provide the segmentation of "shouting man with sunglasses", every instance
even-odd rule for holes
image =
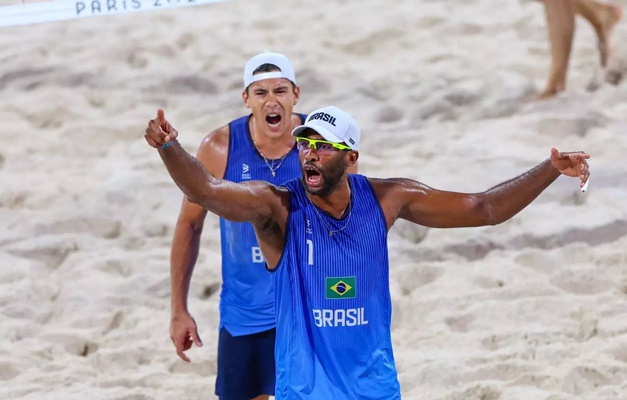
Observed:
[[[275,332],[274,295],[270,276],[265,269],[265,261],[251,224],[220,218],[222,258],[222,288],[221,292],[216,393],[221,400],[263,400],[274,394],[275,378],[274,348]],[[293,113],[293,108],[298,102],[300,89],[296,84],[295,73],[289,60],[283,54],[266,52],[256,55],[247,62],[244,70],[242,98],[246,107],[251,109],[251,114],[237,119],[207,135],[199,147],[197,158],[212,176],[234,182],[263,181],[276,185],[299,176],[301,168],[291,131],[304,120],[305,115]],[[201,345],[196,323],[187,307],[187,299],[190,281],[199,250],[200,240],[207,209],[184,199],[175,230],[171,253],[172,314],[170,334],[178,355],[185,361],[190,361],[184,352],[193,344]]]
[[[400,390],[392,349],[387,234],[397,217],[434,228],[471,227],[500,224],[517,214],[562,174],[580,178],[582,186],[588,178],[587,153],[560,153],[552,148],[550,158],[525,173],[482,193],[460,193],[437,190],[410,179],[375,179],[347,174],[347,169],[357,162],[361,131],[352,117],[336,107],[331,106],[312,112],[303,125],[294,129],[303,175],[278,187],[263,181],[233,183],[214,177],[193,157],[186,153],[176,141],[177,131],[166,121],[162,109],[147,128],[145,138],[151,146],[156,147],[173,180],[191,201],[229,220],[252,222],[268,269],[274,274],[277,337],[275,354],[277,370],[276,399],[376,399],[387,400],[400,399]]]

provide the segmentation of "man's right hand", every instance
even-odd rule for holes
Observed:
[[[199,337],[195,320],[189,313],[185,312],[186,313],[179,313],[172,316],[170,328],[170,335],[173,343],[180,358],[186,362],[190,362],[190,360],[183,352],[190,349],[194,342],[199,347],[203,346]]]
[[[149,145],[156,148],[161,147],[165,144],[175,140],[178,135],[178,131],[171,126],[169,122],[165,118],[163,109],[158,109],[157,118],[150,120],[145,131],[145,139]]]

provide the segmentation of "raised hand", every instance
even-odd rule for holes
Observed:
[[[169,122],[165,118],[163,109],[158,109],[157,118],[150,120],[145,131],[145,138],[149,145],[156,148],[160,147],[165,148],[167,143],[171,143],[178,135],[177,130],[172,127]]]
[[[560,152],[556,149],[552,147],[551,154],[551,164],[562,174],[573,177],[580,177],[580,187],[584,186],[590,175],[589,170],[589,166],[586,160],[590,158],[589,154],[580,151],[576,152]]]

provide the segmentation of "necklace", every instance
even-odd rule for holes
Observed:
[[[276,177],[276,171],[279,169],[287,155],[289,154],[293,147],[293,141],[291,141],[287,151],[286,152],[279,160],[272,160],[272,165],[269,163],[267,157],[262,153],[257,145],[253,139],[253,144],[259,153],[262,157],[265,163],[270,170],[272,174],[273,177]],[[278,164],[275,168],[275,162],[278,162]]]
[[[346,208],[350,210],[346,218],[346,222],[343,227],[337,230],[331,230],[318,210],[317,207],[311,200],[307,194],[305,195],[312,206],[318,217],[321,221],[327,230],[331,238],[335,232],[336,233],[343,231],[349,224],[352,213],[352,200],[349,196],[349,203]],[[345,208],[344,212],[347,210]]]
[[[280,168],[285,158],[289,153],[291,150],[291,146],[287,151],[278,161],[278,164],[275,168],[275,162],[278,160],[273,160],[271,166],[264,154],[260,152],[258,148],[258,150],[260,154],[264,160],[265,163],[271,171],[273,177],[277,176],[276,175],[276,171]]]

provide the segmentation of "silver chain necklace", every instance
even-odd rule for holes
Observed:
[[[337,233],[343,231],[348,225],[349,224],[353,209],[352,208],[352,200],[350,196],[349,198],[349,203],[346,209],[350,208],[348,216],[346,218],[346,222],[343,227],[337,230],[331,230],[320,213],[319,212],[316,205],[314,204],[313,203],[307,194],[305,194],[305,195],[314,209],[318,217],[321,221],[327,230],[330,236],[332,237],[334,233]],[[344,213],[346,210],[345,208]]]
[[[273,177],[276,177],[276,171],[280,168],[283,163],[284,160],[288,154],[289,154],[293,147],[293,143],[292,141],[287,151],[278,161],[278,164],[275,168],[275,162],[278,160],[273,160],[271,166],[270,164],[265,156],[261,151],[253,139],[253,143],[255,147],[259,153],[262,157],[264,161],[267,166],[271,171]]]
[[[258,150],[260,154],[264,160],[265,163],[271,171],[273,177],[277,176],[276,175],[276,171],[279,169],[287,155],[289,154],[292,149],[291,150],[291,146],[284,155],[278,160],[279,162],[277,166],[275,168],[275,160],[272,161],[272,166],[268,161],[268,160],[258,148]]]

